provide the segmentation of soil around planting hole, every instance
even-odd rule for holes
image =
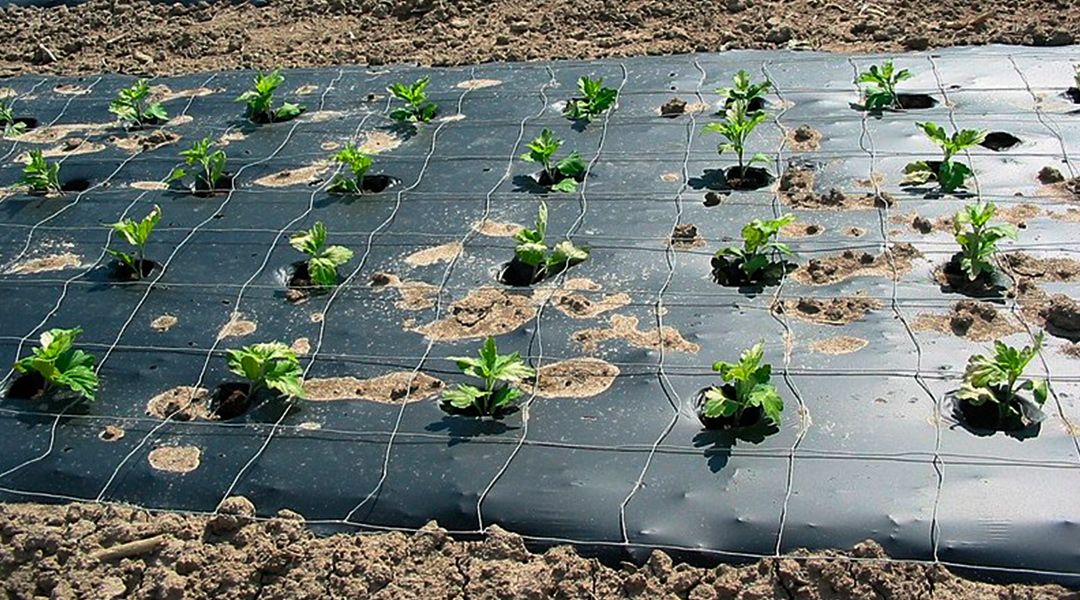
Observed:
[[[395,149],[402,144],[402,139],[398,136],[390,132],[382,131],[371,131],[361,134],[361,142],[358,149],[365,154],[378,154]]]
[[[777,188],[778,194],[785,203],[792,208],[814,210],[848,210],[871,209],[894,204],[894,200],[887,194],[883,192],[877,195],[869,193],[849,195],[835,188],[831,189],[826,193],[820,194],[814,191],[815,175],[812,166],[792,164],[788,166],[781,175]]]
[[[864,251],[846,250],[837,255],[811,259],[806,266],[796,269],[791,275],[801,283],[815,285],[824,285],[836,283],[855,277],[866,276],[873,276],[889,278],[898,278],[912,269],[913,260],[922,256],[911,244],[897,243],[892,249],[877,255]]]
[[[411,403],[426,399],[438,394],[445,386],[444,382],[422,372],[401,371],[390,373],[369,379],[358,379],[354,377],[314,378],[303,382],[307,401],[336,401],[358,399],[387,404]]]
[[[571,339],[582,346],[586,352],[596,352],[602,343],[611,340],[620,340],[639,348],[658,350],[662,347],[668,350],[696,354],[700,349],[700,345],[687,341],[676,328],[666,325],[659,329],[639,330],[639,318],[617,314],[609,316],[609,328],[594,328],[575,331],[571,335]]]
[[[1023,331],[1019,322],[1006,312],[1000,311],[992,304],[973,300],[964,300],[954,303],[946,314],[927,312],[918,314],[912,323],[912,328],[918,331],[935,331],[980,342],[996,340]]]
[[[538,369],[535,383],[535,395],[544,398],[585,398],[598,395],[608,390],[620,372],[618,367],[603,360],[592,358],[578,358],[556,362]],[[526,389],[535,382],[530,380],[521,388]]]
[[[403,261],[410,266],[415,267],[429,266],[443,262],[450,262],[460,255],[463,251],[463,245],[459,242],[452,242],[417,251],[407,256]]]
[[[437,286],[420,281],[410,281],[402,280],[398,276],[384,272],[378,272],[373,275],[369,285],[374,288],[387,288],[394,289],[400,294],[400,299],[395,302],[395,306],[403,310],[414,311],[421,310],[435,306],[435,299],[438,295],[439,290]]]
[[[191,446],[164,446],[153,449],[148,455],[148,461],[151,467],[157,470],[172,473],[183,474],[196,470],[200,464],[201,452],[199,448]]]
[[[820,149],[821,143],[823,136],[821,132],[808,125],[803,125],[787,131],[785,137],[786,146],[795,152],[812,152]]]
[[[536,315],[536,309],[528,296],[508,293],[495,288],[484,287],[472,291],[465,297],[450,304],[447,317],[416,328],[415,331],[435,341],[444,341],[470,339],[504,334],[517,329]]]
[[[781,304],[777,306],[778,311],[801,320],[813,323],[838,326],[862,320],[869,311],[879,310],[882,306],[881,301],[873,298],[854,296],[823,298],[804,297],[792,300],[786,300]]]
[[[82,257],[70,252],[64,252],[21,261],[8,268],[5,272],[9,274],[17,274],[22,275],[67,270],[82,267]]]
[[[861,338],[850,336],[838,336],[814,341],[807,346],[812,352],[835,355],[850,354],[861,350],[869,344],[868,340]]]
[[[213,416],[210,407],[210,393],[206,388],[187,386],[179,386],[165,391],[151,398],[146,405],[146,413],[160,419],[170,418],[177,421],[213,420]]]

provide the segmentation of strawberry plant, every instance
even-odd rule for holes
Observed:
[[[1035,405],[1040,408],[1049,396],[1045,379],[1029,379],[1021,381],[1025,369],[1041,348],[1044,337],[1041,331],[1035,337],[1032,345],[1019,349],[1010,346],[1000,341],[995,341],[993,355],[974,354],[969,358],[961,387],[955,394],[956,398],[973,406],[996,406],[996,419],[998,424],[1018,423],[1022,426],[1038,421],[1039,413],[1021,393],[1030,391]]]
[[[541,202],[538,211],[535,229],[524,228],[513,236],[518,243],[515,249],[515,261],[508,268],[504,277],[508,282],[528,285],[586,260],[590,254],[588,249],[578,247],[568,240],[561,241],[550,249],[545,242],[548,218],[548,210],[546,204]]]
[[[342,193],[359,194],[363,193],[363,182],[365,175],[374,162],[372,157],[364,153],[354,144],[350,142],[332,156],[332,160],[347,167],[352,172],[352,177],[336,173],[329,186],[328,191]]]
[[[782,227],[795,221],[795,215],[788,214],[772,220],[764,221],[755,218],[743,227],[741,233],[743,240],[743,247],[725,247],[717,252],[715,267],[721,272],[717,274],[722,283],[728,284],[760,281],[767,275],[775,275],[777,270],[782,273],[784,268],[783,257],[793,255],[789,245],[775,240]]]
[[[93,368],[94,356],[74,348],[74,341],[82,332],[82,328],[62,329],[57,328],[42,333],[39,340],[39,346],[33,349],[31,356],[20,359],[13,365],[16,371],[26,374],[35,374],[43,380],[44,386],[41,393],[46,395],[59,387],[66,388],[84,398],[93,401],[99,384],[98,378]]]
[[[22,170],[23,175],[19,181],[20,185],[25,185],[31,193],[42,194],[56,193],[57,194],[64,194],[59,179],[59,172],[60,166],[59,162],[50,163],[46,161],[42,151],[38,149],[32,149],[28,153],[29,160]]]
[[[520,156],[523,160],[540,164],[542,170],[537,179],[541,185],[550,186],[551,190],[569,193],[574,192],[577,188],[577,184],[585,175],[586,165],[578,152],[574,151],[557,162],[553,162],[554,155],[564,142],[556,138],[550,130],[544,129],[539,136],[531,141],[527,146],[529,152]]]
[[[618,94],[617,89],[603,86],[603,77],[594,80],[586,76],[581,76],[577,83],[580,96],[569,100],[564,109],[563,114],[570,119],[589,121],[603,113],[613,106]]]
[[[306,263],[307,273],[313,283],[323,287],[330,287],[336,285],[338,281],[338,275],[337,268],[352,259],[354,255],[353,251],[343,246],[327,246],[327,231],[322,222],[316,222],[310,230],[298,232],[290,237],[291,246],[309,257]]]
[[[779,427],[784,406],[783,401],[775,387],[771,382],[771,365],[762,363],[763,355],[763,344],[759,342],[741,353],[739,362],[733,363],[718,361],[712,366],[713,370],[719,373],[726,385],[719,387],[713,387],[705,391],[701,413],[707,419],[717,419],[723,424],[736,427],[751,424],[746,422],[747,410],[758,409],[764,417]]]
[[[526,365],[517,352],[507,355],[499,355],[494,337],[488,337],[479,351],[479,359],[468,357],[452,357],[458,367],[465,375],[483,380],[482,387],[466,384],[460,384],[442,393],[442,402],[453,410],[473,412],[482,416],[494,416],[506,410],[517,399],[523,395],[522,391],[514,386],[523,380],[535,375],[535,371]]]
[[[161,216],[161,208],[155,205],[151,211],[140,221],[125,219],[110,225],[113,230],[121,235],[129,244],[135,248],[135,254],[131,255],[122,251],[106,248],[107,252],[119,260],[129,271],[135,279],[141,279],[148,270],[145,255],[145,247],[153,230],[160,220]]]
[[[738,103],[743,103],[748,111],[753,112],[759,111],[765,107],[765,94],[771,89],[772,85],[768,80],[758,83],[753,83],[748,72],[740,69],[733,78],[734,86],[719,88],[715,91],[725,98],[725,106],[729,107]]]
[[[207,192],[215,190],[224,177],[224,169],[226,161],[226,153],[220,149],[212,149],[213,143],[208,137],[201,140],[194,142],[190,149],[180,152],[186,166],[175,167],[166,178],[166,183],[181,180],[190,175],[194,180],[192,190]],[[194,166],[195,170],[187,169]]]
[[[727,141],[718,145],[717,152],[722,155],[726,152],[735,152],[738,162],[736,176],[728,178],[741,180],[746,178],[748,167],[755,163],[769,163],[769,157],[762,153],[757,153],[745,160],[745,147],[747,139],[753,130],[768,117],[765,112],[760,111],[748,112],[748,104],[741,100],[733,103],[726,111],[724,121],[710,123],[705,126],[704,131],[721,134]]]
[[[274,92],[285,80],[279,69],[275,70],[267,74],[261,73],[256,74],[253,87],[240,95],[235,101],[245,103],[247,116],[254,123],[268,123],[286,121],[297,117],[306,109],[302,106],[294,103],[284,102],[275,109],[273,105]]]
[[[430,77],[423,77],[412,84],[398,83],[393,84],[386,89],[393,97],[402,101],[406,104],[391,111],[390,116],[394,120],[413,123],[422,122],[426,123],[432,121],[438,110],[437,105],[427,101],[426,88],[430,81]]]
[[[966,179],[974,173],[969,166],[952,160],[957,153],[981,144],[987,135],[987,131],[966,129],[954,132],[950,137],[942,127],[933,122],[915,123],[930,140],[942,148],[944,158],[940,161],[918,161],[908,164],[905,168],[904,184],[922,184],[935,179],[943,192],[950,193],[964,186]]]
[[[140,79],[130,87],[120,90],[117,97],[110,102],[108,110],[119,117],[123,123],[135,127],[165,122],[168,118],[167,111],[160,102],[147,102],[150,94],[150,86],[146,79]]]
[[[16,137],[24,133],[26,129],[26,123],[15,120],[13,107],[10,101],[0,100],[0,124],[3,128],[3,137]]]
[[[1017,239],[1017,229],[1009,224],[987,225],[995,213],[996,207],[992,202],[980,202],[966,206],[954,216],[953,226],[955,239],[960,246],[960,266],[967,275],[970,280],[974,281],[982,275],[993,271],[991,260],[997,249],[996,244],[1003,239]]]
[[[859,74],[855,81],[858,84],[870,84],[864,92],[863,108],[868,111],[879,111],[886,108],[902,109],[896,90],[896,84],[912,77],[912,73],[906,69],[896,70],[891,60],[885,60],[881,67],[872,64],[868,70]]]
[[[249,385],[246,396],[253,399],[262,389],[269,389],[291,397],[305,398],[302,376],[303,372],[296,355],[287,345],[279,342],[253,344],[237,349],[226,350],[228,368],[234,373],[248,379]]]

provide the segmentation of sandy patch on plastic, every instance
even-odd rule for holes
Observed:
[[[181,474],[196,470],[200,464],[201,452],[199,448],[191,446],[165,446],[156,448],[149,453],[148,460],[152,468],[162,471]]]
[[[304,390],[309,401],[336,401],[354,399],[366,400],[386,404],[395,404],[417,402],[438,394],[446,385],[440,380],[421,372],[402,371],[390,373],[370,379],[360,379],[353,377],[316,378],[304,381]]]

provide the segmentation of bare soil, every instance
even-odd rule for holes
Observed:
[[[836,355],[854,353],[864,348],[869,344],[868,340],[852,336],[837,336],[813,341],[807,347],[813,352]]]
[[[917,315],[911,326],[916,330],[925,331],[934,331],[957,336],[980,342],[996,340],[1021,331],[1020,323],[1006,312],[1000,311],[991,303],[972,300],[963,300],[955,303],[945,314],[928,312]]]
[[[394,404],[416,402],[429,398],[441,391],[445,384],[440,380],[422,372],[399,371],[364,380],[352,377],[313,378],[303,382],[307,401],[331,401],[359,399],[388,404]]]
[[[584,398],[599,395],[610,387],[620,372],[617,366],[597,358],[579,358],[556,362],[543,366],[538,370],[535,382],[535,395],[545,398]]]
[[[571,335],[571,339],[581,345],[588,352],[595,352],[604,341],[620,339],[635,347],[647,349],[658,349],[662,347],[668,350],[690,353],[697,353],[700,349],[699,345],[685,339],[678,330],[666,324],[662,327],[645,330],[639,329],[639,318],[617,314],[612,314],[609,320],[609,327],[578,330]]]
[[[479,338],[503,334],[515,330],[534,317],[537,311],[531,304],[529,297],[518,294],[510,294],[494,288],[480,288],[470,292],[467,296],[450,304],[447,317],[414,329],[432,340],[445,341]]]
[[[864,276],[876,276],[890,278],[897,278],[911,269],[913,260],[921,255],[912,245],[904,243],[898,243],[890,250],[878,255],[850,250],[846,250],[837,255],[810,259],[806,266],[795,270],[792,276],[803,284],[823,285],[840,282],[853,277]]]
[[[814,188],[815,175],[811,167],[804,165],[790,165],[781,175],[777,188],[781,199],[792,208],[815,210],[851,210],[876,208],[882,202],[892,205],[893,201],[883,193],[879,196],[867,193],[851,195],[834,188],[824,193],[817,193]]]
[[[867,540],[847,552],[800,553],[739,566],[696,567],[678,563],[656,550],[642,567],[625,563],[616,569],[578,555],[569,546],[554,547],[539,555],[529,551],[520,537],[492,525],[481,541],[457,541],[433,522],[414,533],[313,535],[298,513],[283,509],[272,518],[255,520],[255,506],[243,497],[226,498],[216,516],[152,513],[124,506],[0,504],[0,581],[6,596],[13,599],[51,598],[223,600],[357,598],[413,599],[600,598],[690,598],[695,600],[796,598],[814,600],[841,598],[916,600],[998,599],[1063,600],[1077,595],[1059,586],[992,585],[959,578],[941,566],[889,560],[880,546]]]
[[[856,296],[825,298],[804,297],[794,300],[785,300],[782,305],[776,305],[776,310],[805,321],[821,324],[840,326],[863,319],[869,311],[881,309],[882,304],[878,299]]]

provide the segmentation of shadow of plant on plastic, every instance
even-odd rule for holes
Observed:
[[[447,446],[452,447],[461,443],[466,443],[472,439],[485,436],[496,436],[520,428],[506,424],[502,419],[519,411],[516,407],[505,411],[496,417],[486,417],[480,418],[463,414],[451,414],[445,415],[438,421],[426,426],[424,430],[436,433],[444,432],[448,434]]]
[[[730,459],[732,448],[736,446],[738,442],[753,444],[760,444],[768,437],[779,432],[779,428],[770,421],[763,419],[751,426],[726,429],[705,429],[696,434],[692,441],[694,448],[703,449],[703,454],[712,473],[718,473],[725,467]]]

